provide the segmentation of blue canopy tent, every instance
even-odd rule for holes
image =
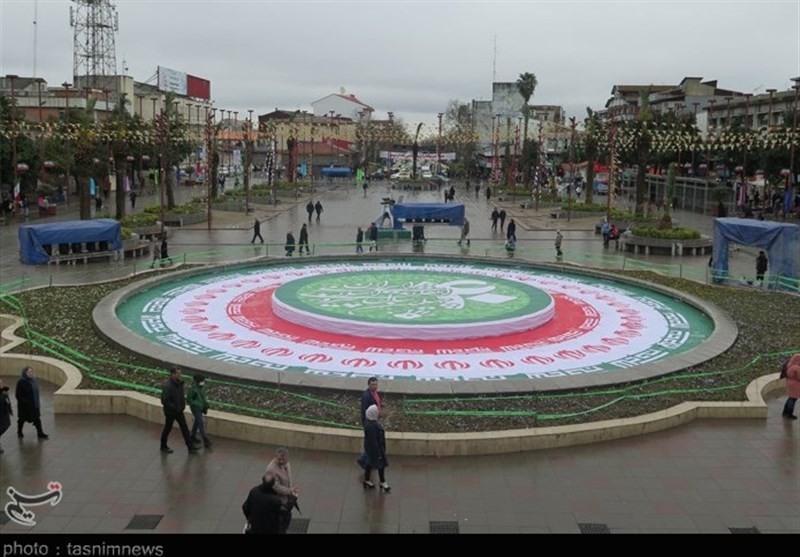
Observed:
[[[770,266],[770,277],[796,279],[800,278],[800,225],[739,218],[715,218],[714,223],[712,269],[714,279],[717,283],[728,276],[728,246],[730,242],[741,245],[758,247],[766,251]]]
[[[414,203],[408,204],[396,204],[392,206],[392,212],[395,223],[402,222],[437,223],[447,224],[457,226],[463,225],[465,214],[464,204]]]
[[[35,225],[24,225],[19,227],[18,235],[20,246],[20,259],[23,264],[44,264],[49,262],[49,256],[43,245],[57,246],[61,244],[80,244],[88,242],[108,242],[109,249],[118,250],[122,249],[121,226],[118,221],[111,219],[98,219],[92,220],[66,221]]]
[[[326,167],[321,169],[321,175],[324,177],[328,177],[332,178],[337,177],[351,177],[351,169],[348,167]]]

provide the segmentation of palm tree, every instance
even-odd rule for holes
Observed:
[[[527,189],[529,184],[530,170],[530,163],[527,155],[528,151],[528,138],[527,140],[530,109],[529,102],[534,93],[536,87],[538,83],[535,74],[528,72],[521,73],[516,83],[518,91],[525,101],[522,110],[524,119],[523,146],[522,152],[525,154],[524,159],[524,169],[523,167],[525,185]]]
[[[600,124],[598,116],[590,107],[587,107],[586,131],[584,145],[587,161],[586,194],[585,203],[590,206],[593,202],[593,193],[595,173],[594,166],[598,156],[598,137],[600,133]],[[610,180],[609,187],[611,187]]]

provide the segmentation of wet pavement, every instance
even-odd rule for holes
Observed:
[[[800,534],[800,426],[779,416],[783,398],[770,398],[768,420],[701,420],[658,434],[584,446],[483,457],[391,457],[386,476],[393,490],[388,494],[362,488],[354,455],[295,449],[289,455],[301,493],[302,516],[296,515],[292,530],[313,533],[427,533],[435,530],[468,533],[575,533],[606,530],[615,533],[727,533],[736,530]],[[37,526],[25,527],[1,518],[0,533],[129,533],[135,516],[153,515],[154,533],[203,532],[240,533],[244,522],[241,505],[249,489],[256,484],[276,447],[216,438],[214,448],[192,456],[181,450],[177,431],[170,437],[175,453],[167,456],[158,451],[159,426],[125,416],[52,415],[52,386],[43,383],[44,425],[51,439],[39,442],[28,425],[23,440],[16,439],[13,425],[0,440],[5,451],[0,457],[0,491],[5,506],[8,486],[27,494],[42,493],[50,480],[62,483],[64,495],[58,504],[33,507]],[[496,202],[517,220],[519,244],[515,257],[554,262],[553,240],[557,226],[564,234],[564,260],[613,268],[644,264],[703,279],[708,257],[631,256],[603,248],[592,219],[552,220],[548,210],[521,209],[516,201]],[[170,231],[170,253],[177,261],[231,260],[268,254],[280,255],[287,229],[298,235],[308,195],[270,207],[255,206],[267,245],[250,245],[252,214],[215,212],[211,231],[205,223]],[[308,232],[316,253],[353,252],[356,228],[381,216],[381,197],[402,195],[405,201],[438,202],[442,193],[393,191],[387,184],[373,184],[365,197],[360,189],[345,184],[321,187],[315,196],[325,207],[320,223],[312,222]],[[0,266],[3,284],[80,284],[141,272],[149,263],[148,258],[70,266],[26,266],[19,264],[15,222],[0,228]],[[495,202],[456,183],[456,202],[464,203],[471,226],[471,246],[463,252],[457,244],[459,228],[438,225],[426,226],[426,253],[464,253],[506,257],[503,236],[490,230],[489,214]],[[676,211],[678,222],[710,234],[712,218]],[[744,250],[733,255],[732,270],[754,275],[754,254]],[[381,243],[386,252],[413,253],[409,240]],[[198,188],[180,188],[178,200],[201,194]],[[70,209],[48,220],[75,218],[75,203]],[[137,201],[137,211],[155,199],[144,196]],[[215,253],[202,257],[193,255],[213,248]],[[12,389],[17,377],[3,377]]]

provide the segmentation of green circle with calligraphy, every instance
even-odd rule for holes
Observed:
[[[386,324],[426,326],[465,323],[482,323],[517,319],[552,309],[554,303],[550,295],[540,289],[522,283],[491,277],[458,273],[398,270],[394,271],[360,271],[356,273],[340,273],[294,280],[279,287],[273,295],[279,304],[304,313],[351,321]]]

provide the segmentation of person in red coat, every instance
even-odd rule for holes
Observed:
[[[798,418],[794,414],[795,403],[800,396],[800,352],[791,357],[788,363],[787,370],[786,381],[787,399],[783,409],[783,418],[796,420]]]

